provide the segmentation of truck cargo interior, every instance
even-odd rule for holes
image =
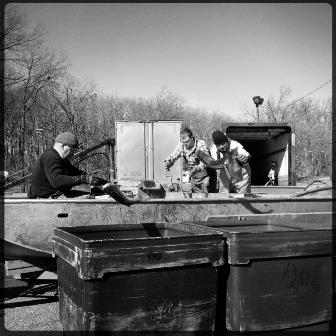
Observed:
[[[244,147],[252,156],[250,163],[252,173],[251,176],[251,184],[257,186],[265,185],[268,180],[268,175],[273,161],[277,162],[278,185],[295,185],[295,155],[294,150],[295,146],[294,139],[294,134],[291,127],[287,124],[274,124],[268,123],[256,125],[252,123],[240,124],[231,124],[226,127],[226,133],[229,138],[236,140],[241,143]]]

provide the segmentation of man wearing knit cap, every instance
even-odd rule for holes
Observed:
[[[88,184],[97,186],[107,183],[107,181],[98,177],[88,175],[74,166],[69,161],[74,154],[79,144],[77,137],[72,132],[65,132],[58,135],[55,140],[53,148],[46,150],[38,159],[33,169],[31,180],[31,185],[28,194],[28,198],[57,198],[61,196],[70,197],[80,196],[83,192],[71,190],[71,187],[82,184]]]
[[[217,163],[224,161],[215,168],[219,170],[219,177],[221,182],[220,191],[222,193],[251,193],[251,171],[249,163],[251,156],[238,141],[228,138],[222,131],[218,130],[212,133],[213,141],[217,149]],[[236,167],[240,168],[238,173]],[[215,160],[211,163],[216,164]],[[222,157],[225,160],[221,160]]]

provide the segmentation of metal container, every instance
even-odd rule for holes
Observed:
[[[223,273],[219,285],[219,294],[220,310],[217,314],[217,328],[234,332],[258,332],[302,327],[319,323],[328,323],[332,316],[332,236],[331,213],[295,214],[283,214],[238,216],[225,219],[218,217],[202,223],[215,229],[222,233],[226,242],[227,252],[227,268]]]
[[[158,183],[163,184],[177,182],[177,178],[181,180],[181,158],[171,168],[168,173],[165,168],[164,161],[173,151],[179,142],[179,135],[182,122],[177,120],[171,120],[163,121],[144,121],[140,122],[120,121],[115,121],[116,153],[116,169],[117,181],[125,188],[136,188],[138,184],[141,180],[153,180]]]
[[[177,333],[185,331],[195,332],[201,330],[213,334],[215,323],[217,288],[217,266],[223,265],[223,241],[221,235],[207,228],[190,225],[159,223],[141,224],[58,228],[54,230],[53,251],[57,258],[59,286],[59,304],[60,318],[65,331],[80,331],[84,333],[103,331],[173,331]]]

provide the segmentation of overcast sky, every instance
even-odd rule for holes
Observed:
[[[332,78],[332,9],[328,4],[314,3],[298,4],[282,3],[266,4],[236,3],[231,4],[221,3],[163,3],[121,4],[115,3],[101,4],[93,3],[73,4],[19,3],[19,8],[25,9],[32,24],[42,23],[48,32],[46,41],[54,49],[65,52],[70,57],[72,74],[80,79],[92,79],[97,85],[98,91],[123,97],[135,97],[150,98],[157,94],[163,87],[185,98],[191,106],[204,107],[210,112],[217,110],[233,116],[242,116],[245,108],[254,109],[252,97],[258,94],[266,99],[270,96],[277,96],[282,85],[293,89],[292,100],[298,99],[317,88]],[[309,97],[324,100],[331,96],[331,82]]]

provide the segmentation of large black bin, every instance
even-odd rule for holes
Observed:
[[[59,315],[65,331],[117,331],[121,330],[144,331],[170,331],[205,331],[210,334],[214,331],[217,293],[217,266],[223,265],[223,240],[221,235],[207,228],[194,225],[159,223],[74,227],[54,228],[53,251],[57,258],[57,267],[59,286]]]
[[[332,213],[292,214],[282,214],[212,217],[207,221],[198,223],[215,229],[222,233],[226,242],[227,254],[226,270],[219,287],[221,293],[218,299],[220,303],[221,311],[217,313],[217,328],[235,332],[259,332],[275,330],[289,329],[323,323],[327,325],[332,316]]]

